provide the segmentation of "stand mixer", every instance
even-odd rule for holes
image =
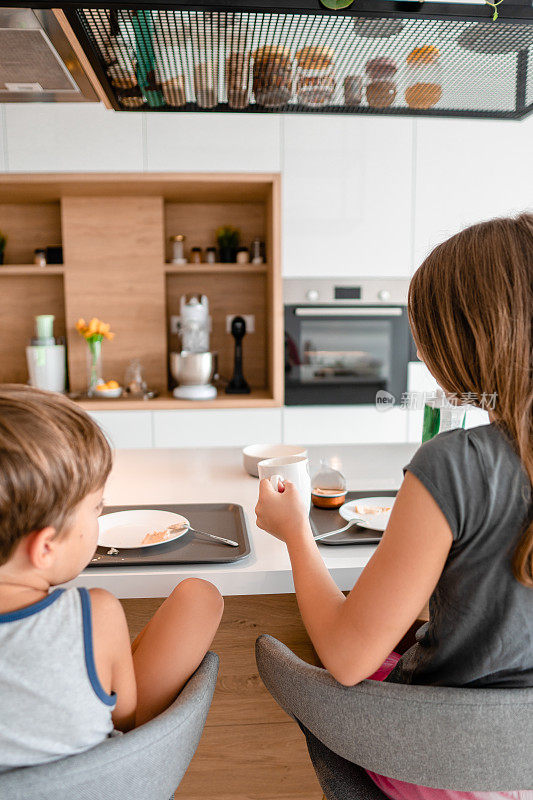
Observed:
[[[179,399],[198,400],[208,400],[217,397],[217,390],[210,382],[217,377],[217,354],[209,351],[209,337],[211,329],[211,318],[209,314],[209,304],[206,296],[193,294],[181,297],[180,303],[179,332],[182,348],[181,352],[170,352],[170,367],[172,376],[179,384],[173,391],[173,396]]]

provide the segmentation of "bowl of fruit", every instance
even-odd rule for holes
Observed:
[[[104,398],[113,399],[120,397],[122,394],[123,389],[116,380],[111,380],[107,382],[99,383],[95,388],[95,397],[100,397]]]

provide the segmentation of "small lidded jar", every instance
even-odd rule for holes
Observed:
[[[166,104],[172,107],[180,107],[186,104],[186,95],[185,86],[181,64],[181,55],[179,47],[169,47],[159,51],[156,55],[154,70],[154,76],[156,81],[161,87],[161,91]]]
[[[283,106],[291,100],[293,85],[293,68],[290,50],[282,45],[266,45],[255,50],[253,54],[253,88],[256,104],[271,108]]]
[[[409,108],[418,109],[430,109],[438,103],[442,95],[442,66],[440,60],[440,53],[437,47],[433,45],[425,45],[415,48],[408,54],[405,75],[405,101]]]
[[[226,41],[229,54],[226,59],[225,72],[226,87],[228,106],[235,109],[241,109],[249,106],[252,86],[250,56],[251,32],[247,25],[240,16],[236,16],[232,27],[227,30]]]
[[[34,264],[39,267],[44,267],[47,265],[46,254],[46,250],[39,248],[34,250]]]
[[[336,80],[333,73],[333,51],[329,48],[322,45],[308,45],[296,52],[295,58],[297,66],[296,91],[298,102],[303,105],[310,106],[328,105],[332,103],[336,88]]]
[[[311,496],[312,502],[315,507],[329,509],[337,509],[345,503],[347,491],[345,478],[341,472],[333,467],[328,459],[324,458],[321,462],[319,471],[312,477],[311,486]]]
[[[194,264],[198,264],[202,263],[202,249],[196,246],[191,248],[190,255],[190,261]]]
[[[396,61],[388,56],[380,56],[369,59],[366,63],[365,71],[369,81],[366,86],[366,98],[369,106],[375,108],[384,108],[388,107],[394,103],[397,93],[396,82],[392,80],[396,73],[398,68]]]
[[[237,249],[236,262],[238,264],[248,264],[250,261],[250,257],[248,248],[244,247],[240,247]]]

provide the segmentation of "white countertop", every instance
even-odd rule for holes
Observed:
[[[252,550],[249,556],[233,564],[138,567],[92,568],[82,573],[71,585],[106,588],[120,598],[167,596],[178,582],[187,576],[203,577],[213,582],[225,596],[294,592],[289,560],[284,543],[256,528],[254,507],[257,500],[258,480],[244,473],[240,448],[118,450],[115,454],[114,466],[105,491],[106,505],[232,502],[243,506],[247,520]],[[312,471],[318,467],[321,456],[338,456],[350,490],[377,490],[398,489],[402,479],[402,468],[410,459],[417,446],[412,444],[309,446]],[[339,588],[350,590],[375,549],[373,545],[319,547],[326,563]]]

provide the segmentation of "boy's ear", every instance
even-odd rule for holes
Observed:
[[[56,550],[57,535],[56,528],[49,526],[37,531],[31,533],[27,540],[26,549],[28,557],[33,567],[40,570],[49,568],[53,562]]]

